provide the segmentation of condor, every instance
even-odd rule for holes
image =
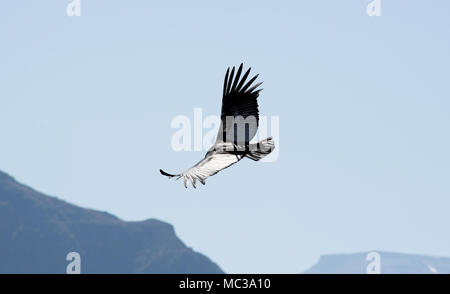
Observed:
[[[251,139],[255,136],[258,128],[259,117],[258,104],[257,100],[262,89],[258,89],[262,82],[253,84],[258,77],[258,74],[252,78],[247,82],[246,81],[250,73],[251,67],[246,71],[241,78],[243,64],[241,64],[238,69],[235,76],[235,67],[233,67],[230,74],[230,67],[226,71],[223,88],[221,116],[221,123],[215,144],[209,149],[204,158],[192,167],[181,173],[177,174],[170,174],[160,169],[161,174],[170,178],[177,177],[176,179],[184,178],[184,187],[188,187],[189,181],[195,189],[198,181],[204,185],[207,178],[236,163],[245,157],[257,161],[271,153],[275,146],[272,138],[270,137],[257,143],[250,143]]]

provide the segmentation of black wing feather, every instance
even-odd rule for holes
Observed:
[[[233,80],[234,75],[235,67],[233,67],[230,74],[227,86],[226,92],[226,96],[229,95],[231,89],[231,85]]]
[[[257,74],[246,83],[246,80],[250,73],[251,69],[250,67],[241,78],[242,69],[244,68],[242,62],[241,64],[236,72],[236,76],[234,76],[235,72],[235,67],[231,68],[231,73],[229,74],[229,68],[228,68],[225,76],[223,93],[221,114],[222,128],[219,132],[219,136],[225,141],[231,141],[232,136],[227,136],[226,133],[230,131],[232,126],[227,126],[226,117],[236,117],[241,116],[245,119],[251,116],[255,118],[255,122],[249,128],[248,135],[245,136],[245,144],[252,139],[256,133],[259,121],[259,114],[257,98],[261,89],[256,89],[262,84],[260,83],[253,84],[258,77]]]
[[[179,175],[176,175],[170,174],[166,172],[161,169],[160,168],[160,173],[165,176],[168,176],[169,178],[174,177]]]
[[[223,92],[223,96],[227,95],[226,94],[226,90],[228,82],[229,72],[230,69],[228,68],[226,72],[225,78],[224,81]]]
[[[248,76],[250,72],[251,68],[249,68],[244,75],[236,88],[236,91],[239,92],[244,83]]]
[[[237,83],[239,80],[242,70],[243,65],[241,62],[241,65],[240,65],[236,74],[236,76],[234,80],[234,82],[231,88],[231,91],[235,91],[236,89]]]
[[[249,81],[241,90],[241,92],[245,92],[258,77],[259,76],[258,74],[256,75],[251,79]]]

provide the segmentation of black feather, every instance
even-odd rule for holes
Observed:
[[[251,70],[251,68],[249,68],[244,75],[236,88],[236,92],[239,92],[241,88],[248,76]]]
[[[178,176],[176,175],[170,174],[166,172],[161,169],[160,168],[160,172],[162,175],[170,177],[170,178],[173,177]]]
[[[223,96],[227,95],[226,94],[226,90],[228,81],[229,71],[230,68],[228,68],[226,72],[225,78],[224,81],[223,92]]]
[[[235,77],[234,82],[231,88],[231,91],[234,92],[236,88],[237,83],[238,83],[242,70],[243,65],[241,62],[241,65],[240,65]]]
[[[246,91],[257,78],[259,76],[258,74],[256,75],[251,79],[250,80],[241,90],[240,92],[246,92]]]
[[[233,67],[229,77],[226,93],[227,96],[230,92],[231,86],[231,84],[233,80],[234,75],[235,67]]]

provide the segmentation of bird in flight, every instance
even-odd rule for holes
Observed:
[[[236,163],[245,157],[258,161],[271,153],[275,146],[272,138],[270,137],[257,143],[250,143],[251,139],[255,136],[258,128],[259,119],[259,115],[257,99],[261,90],[257,88],[263,83],[261,82],[253,84],[258,77],[258,74],[246,82],[251,69],[250,67],[241,77],[243,65],[242,62],[235,74],[235,67],[227,69],[224,80],[221,115],[221,123],[215,143],[207,152],[204,158],[192,167],[181,173],[177,174],[170,174],[160,169],[161,174],[170,178],[177,177],[177,179],[184,178],[184,186],[187,188],[189,180],[194,188],[196,188],[197,180],[204,185],[207,178]]]

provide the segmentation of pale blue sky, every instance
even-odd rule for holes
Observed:
[[[321,1],[168,1],[158,3],[144,1],[82,0],[82,17],[67,17],[65,10],[69,0],[37,1],[0,1],[0,168],[30,186],[78,205],[110,212],[126,220],[157,218],[174,224],[177,233],[188,245],[212,258],[227,272],[296,273],[315,263],[320,254],[380,250],[450,256],[449,212],[450,200],[450,5],[450,1],[382,0],[382,16],[368,17],[365,11],[369,0]],[[202,152],[174,152],[170,146],[172,118],[178,115],[193,116],[193,107],[202,107],[205,116],[219,114],[223,77],[227,67],[241,62],[253,67],[265,82],[260,98],[261,114],[280,116],[280,157],[276,163],[256,163],[246,160],[210,179],[197,190],[185,190],[181,182],[170,182],[158,173],[160,167],[172,173],[183,170],[203,157]]]

